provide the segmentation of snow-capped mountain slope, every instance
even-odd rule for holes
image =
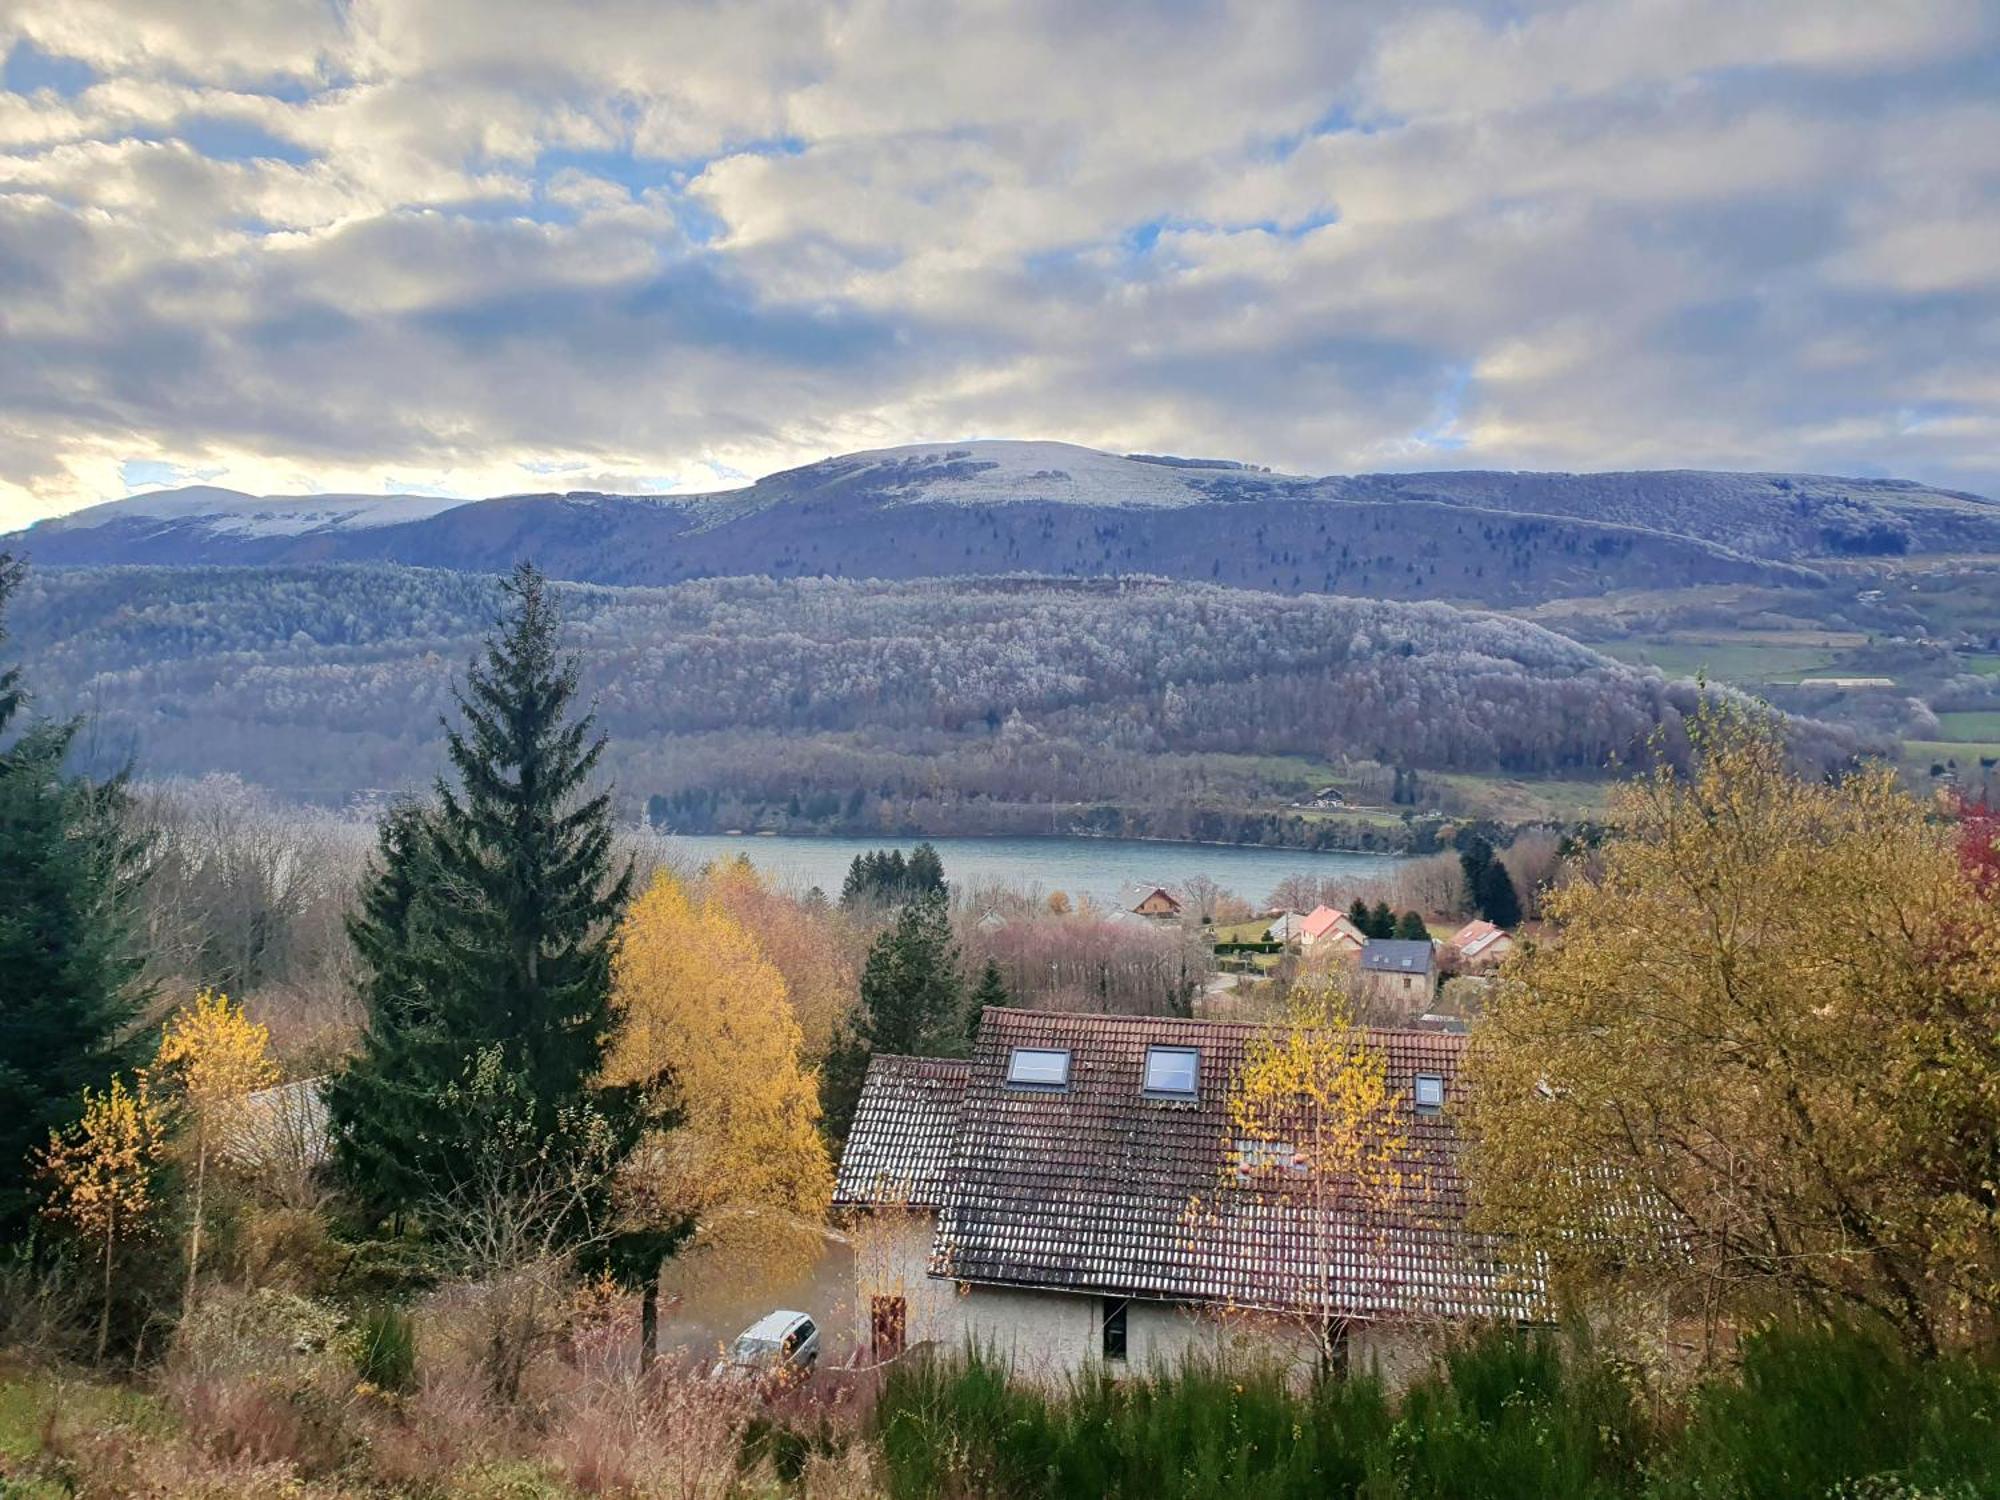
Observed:
[[[1054,442],[972,441],[856,452],[768,476],[735,491],[676,495],[529,494],[466,502],[409,496],[253,497],[210,487],[132,496],[0,539],[0,547],[42,565],[257,565],[379,560],[473,572],[498,571],[529,557],[554,576],[608,584],[660,584],[731,575],[903,578],[1012,573],[1088,576],[1148,574],[1271,590],[1519,605],[1621,589],[1733,583],[1822,586],[1821,560],[1945,553],[2000,555],[2000,507],[1989,500],[1898,481],[1688,471],[1615,474],[1454,473],[1300,477],[1227,462],[1115,454]]]
[[[41,524],[51,530],[83,530],[131,520],[195,524],[219,536],[248,537],[296,536],[318,531],[397,525],[420,520],[467,503],[464,499],[405,495],[345,495],[255,496],[219,487],[195,486],[144,493],[96,505]]]

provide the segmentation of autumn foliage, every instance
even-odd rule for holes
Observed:
[[[1979,894],[1980,865],[1962,858],[1968,831],[1945,826],[1880,768],[1832,781],[1795,775],[1775,728],[1743,710],[1713,710],[1692,725],[1698,761],[1689,775],[1662,768],[1619,792],[1599,867],[1550,895],[1547,910],[1558,936],[1524,953],[1473,1038],[1470,1072],[1474,1163],[1487,1222],[1586,1282],[1612,1278],[1676,1293],[1713,1318],[1797,1307],[1880,1318],[1920,1352],[1992,1333],[2000,1316],[2000,1203],[1994,1185],[2000,1122],[2000,921]]]

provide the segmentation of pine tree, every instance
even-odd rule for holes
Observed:
[[[1464,884],[1466,902],[1476,912],[1481,912],[1480,893],[1482,879],[1493,862],[1494,856],[1492,846],[1485,838],[1474,836],[1460,849],[1460,863]]]
[[[1388,939],[1394,936],[1396,923],[1395,917],[1385,901],[1378,901],[1372,910],[1368,935],[1376,939]]]
[[[980,1018],[986,1008],[1005,1008],[1011,1004],[1011,998],[997,962],[989,957],[984,966],[978,983],[971,995],[967,1011],[967,1034],[969,1040],[975,1040]]]
[[[1397,939],[1418,941],[1429,940],[1429,930],[1420,914],[1413,910],[1405,912],[1397,922],[1393,934]]]
[[[614,869],[609,794],[588,790],[606,742],[591,737],[592,715],[571,719],[579,664],[558,652],[559,613],[540,572],[523,563],[504,585],[507,613],[456,697],[463,725],[448,728],[447,753],[458,784],[439,778],[433,809],[391,816],[382,832],[380,863],[354,930],[370,1027],[362,1053],[328,1094],[336,1132],[336,1161],[360,1200],[379,1212],[408,1208],[453,1181],[481,1124],[441,1104],[481,1055],[496,1048],[546,1132],[592,1097],[610,1027],[611,930],[630,892],[631,871]]]
[[[1517,925],[1522,917],[1518,895],[1505,865],[1495,858],[1489,862],[1482,872],[1474,895],[1479,914],[1486,920],[1502,928],[1511,928]]]
[[[895,923],[878,937],[870,949],[860,981],[860,1004],[856,1015],[829,1055],[823,1074],[822,1096],[826,1131],[832,1140],[844,1139],[870,1058],[876,1053],[934,1056],[962,1055],[966,1049],[965,998],[945,895],[935,893],[908,902],[899,910]]]
[[[1373,917],[1367,902],[1360,897],[1356,897],[1349,908],[1348,919],[1364,939],[1372,934]]]
[[[932,893],[942,893],[946,887],[943,864],[934,846],[927,841],[918,844],[909,857],[905,869],[905,887],[911,895],[920,896]]]
[[[0,1239],[24,1228],[33,1206],[31,1153],[80,1118],[84,1088],[100,1088],[136,1058],[131,1023],[142,1001],[133,911],[144,851],[121,827],[126,792],[121,779],[99,784],[65,769],[80,723],[31,723],[9,744],[3,739],[27,701],[18,669],[0,670]],[[0,553],[0,608],[21,579],[20,565]]]

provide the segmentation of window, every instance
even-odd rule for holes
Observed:
[[[1063,1090],[1068,1086],[1071,1053],[1066,1049],[1013,1048],[1010,1054],[1007,1082],[1010,1087],[1030,1089]]]
[[[1124,1362],[1127,1357],[1127,1314],[1129,1303],[1127,1299],[1105,1299],[1103,1303],[1102,1332],[1102,1358],[1108,1362]]]
[[[1435,1114],[1442,1111],[1445,1098],[1445,1081],[1442,1075],[1420,1073],[1415,1076],[1414,1100],[1417,1112],[1423,1114]]]
[[[1154,1097],[1192,1099],[1197,1093],[1199,1070],[1199,1051],[1193,1048],[1153,1046],[1147,1049],[1145,1070],[1144,1093]]]
[[[870,1299],[871,1356],[878,1363],[900,1356],[905,1347],[907,1314],[906,1300],[899,1296],[875,1296]]]

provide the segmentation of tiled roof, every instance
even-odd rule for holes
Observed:
[[[1435,954],[1434,945],[1428,940],[1408,940],[1371,938],[1363,946],[1360,959],[1361,967],[1366,971],[1401,973],[1425,973],[1432,969]]]
[[[1465,957],[1475,957],[1494,944],[1509,938],[1509,934],[1494,924],[1482,919],[1467,923],[1449,940]]]
[[[1301,930],[1306,936],[1316,938],[1341,925],[1346,919],[1346,914],[1330,906],[1320,905],[1302,919]]]
[[[833,1202],[845,1206],[897,1204],[914,1207],[940,1207],[970,1066],[968,1061],[883,1054],[871,1059],[837,1177]]]
[[[1385,1053],[1390,1088],[1401,1095],[1397,1167],[1407,1186],[1390,1202],[1283,1172],[1239,1179],[1227,1094],[1250,1045],[1267,1030],[1251,1024],[987,1010],[982,1020],[931,1260],[931,1273],[951,1279],[1367,1318],[1470,1316],[1530,1319],[1542,1316],[1539,1284],[1502,1269],[1492,1243],[1469,1234],[1453,1114],[1461,1100],[1456,1070],[1465,1038],[1435,1031],[1370,1031],[1368,1043]],[[1146,1048],[1154,1044],[1198,1048],[1200,1088],[1192,1101],[1149,1098],[1142,1091]],[[1067,1048],[1072,1054],[1069,1086],[1061,1091],[1008,1089],[1004,1078],[1014,1047]],[[1419,1072],[1444,1078],[1447,1102],[1439,1114],[1418,1114],[1411,1101]]]

